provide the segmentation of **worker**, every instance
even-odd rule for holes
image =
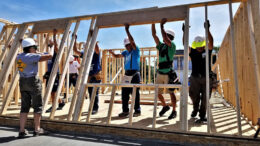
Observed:
[[[152,35],[156,44],[156,47],[159,52],[159,68],[157,69],[157,73],[156,84],[173,84],[177,83],[177,75],[173,69],[173,64],[174,56],[176,52],[176,46],[174,42],[173,42],[175,35],[174,31],[170,29],[165,30],[163,25],[167,22],[167,18],[163,18],[160,23],[161,32],[162,34],[163,42],[160,41],[156,34],[155,24],[152,24]],[[172,107],[173,108],[171,113],[168,117],[168,119],[172,119],[176,117],[177,116],[176,107],[176,97],[174,93],[174,89],[167,89],[167,92],[170,94]],[[166,112],[170,110],[170,107],[167,105],[163,96],[163,88],[159,88],[158,91],[158,97],[161,102],[163,107],[161,111],[159,112],[159,116],[163,116]]]
[[[190,82],[189,95],[193,103],[193,110],[190,117],[194,118],[196,117],[198,112],[199,112],[199,117],[201,117],[194,122],[198,123],[205,122],[207,121],[206,114],[207,107],[206,98],[206,52],[205,48],[206,44],[206,41],[204,36],[196,36],[193,42],[191,47],[189,47],[189,55],[191,59],[192,65],[192,72],[190,78],[189,77]],[[211,70],[211,57],[213,46],[213,38],[211,33],[209,29],[210,25],[209,21],[205,22],[204,25],[205,29],[207,25],[208,29],[208,41],[209,39],[208,46],[209,68],[209,72],[212,76],[214,74]],[[211,83],[212,78],[210,76],[210,94],[209,94],[211,97],[211,93],[212,87]],[[183,32],[185,28],[183,24]],[[183,36],[184,37],[185,33]]]
[[[42,82],[37,75],[38,73],[38,62],[41,62],[46,61],[52,58],[52,54],[42,54],[35,51],[37,51],[37,47],[35,41],[31,38],[27,38],[22,40],[22,43],[23,53],[19,54],[18,55],[16,59],[17,64],[20,76],[19,83],[20,90],[21,96],[21,100],[20,121],[20,128],[18,138],[22,138],[26,136],[29,132],[25,129],[25,125],[27,120],[28,113],[31,106],[34,110],[34,130],[33,135],[36,136],[41,135],[47,133],[41,128],[40,127],[40,123],[42,111],[42,105],[43,101],[42,96]]]
[[[57,55],[58,49],[58,47],[56,39],[57,30],[55,28],[53,31],[53,43],[50,39],[48,45],[48,46],[51,51],[55,51],[54,52],[53,58],[50,60],[48,60],[47,67],[48,65],[47,71],[44,75],[44,79],[46,79],[46,87],[48,84],[49,79],[55,60]],[[54,104],[55,97],[59,84],[59,71],[58,69],[56,76],[51,93],[52,104]],[[65,106],[65,102],[60,98],[59,97],[58,102],[59,104],[57,110],[63,110],[61,109]],[[46,113],[47,113],[51,112],[52,108],[52,105],[47,111],[46,109]],[[54,46],[54,50],[53,49]]]
[[[118,58],[124,57],[125,61],[124,67],[125,69],[125,75],[123,78],[122,83],[130,83],[139,84],[141,79],[140,78],[140,48],[136,45],[134,40],[132,36],[129,31],[129,24],[125,24],[125,28],[128,38],[125,38],[124,41],[124,45],[126,49],[120,54],[116,54],[111,50],[109,50],[109,53],[112,54],[113,57]],[[129,99],[129,95],[132,94],[133,90],[133,88],[123,87],[122,90],[122,106],[123,112],[119,114],[119,117],[127,117],[129,114],[129,109],[128,105]],[[141,88],[137,88],[136,91],[135,108],[134,106],[135,111],[133,115],[135,117],[140,116],[141,114],[140,101],[140,96],[139,89]]]
[[[72,84],[75,88],[78,76],[78,70],[80,67],[80,66],[79,62],[75,60],[74,56],[71,55],[69,59],[69,86],[70,88]]]
[[[101,77],[101,56],[100,58],[101,54],[100,49],[98,43],[99,42],[96,42],[95,47],[91,64],[90,69],[88,80],[88,83],[100,83],[102,78]],[[97,89],[95,98],[93,107],[92,112],[91,114],[93,115],[98,113],[99,105],[98,106],[99,100],[99,86]],[[84,51],[79,51],[77,48],[76,41],[75,39],[74,48],[74,52],[80,56],[82,59],[83,57]],[[93,90],[93,87],[88,87],[88,90],[90,99],[91,99]],[[77,40],[77,36],[76,34],[76,38]]]

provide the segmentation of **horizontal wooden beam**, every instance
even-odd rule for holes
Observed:
[[[192,8],[199,7],[203,7],[207,5],[208,6],[213,6],[217,5],[228,4],[229,2],[229,0],[218,0],[216,1],[203,2],[199,3],[189,4],[189,7]],[[234,3],[241,2],[244,1],[248,1],[246,0],[231,0],[233,4]]]
[[[178,7],[185,7],[189,8],[202,7],[206,5],[211,6],[226,4],[228,4],[229,0],[219,0],[215,1],[211,1],[198,3],[179,5],[180,6],[173,6],[160,8],[156,7],[147,8],[132,10],[125,11],[113,12],[97,14],[86,15],[69,17],[52,19],[35,21],[28,22],[24,22],[28,25],[32,25],[36,23],[48,23],[52,21],[58,21],[69,20],[73,22],[75,22],[78,20],[89,20],[93,18],[94,17],[102,17],[114,15],[125,15],[128,13],[136,13],[146,11],[151,11],[155,9],[174,9]],[[246,0],[232,0],[233,3],[241,2],[244,1],[248,1]],[[8,25],[14,25],[18,26],[22,24],[8,24],[7,28],[8,27],[12,27]],[[166,17],[166,16],[167,15],[163,16]],[[138,24],[137,22],[136,26]],[[128,20],[127,22],[129,23]],[[156,22],[158,21],[153,21]],[[140,24],[142,24],[141,22]]]
[[[65,19],[61,20],[53,20],[42,22],[36,22],[34,25],[32,32],[33,34],[42,33],[49,33],[53,32],[53,29],[57,29],[58,33],[63,33],[69,21],[68,19]]]
[[[13,22],[11,22],[10,21],[0,18],[0,23],[9,24],[17,24]]]
[[[87,85],[85,86],[92,87],[96,86],[101,87],[113,86],[122,87],[153,87],[158,86],[158,88],[182,88],[182,85],[180,84],[124,84],[126,83],[122,84],[124,83],[118,84],[113,84],[105,83],[107,84],[92,83],[88,83],[84,85]]]
[[[125,13],[121,13],[109,15],[98,16],[97,26],[100,28],[104,28],[115,27],[123,26],[126,22],[127,23],[131,25],[138,25],[147,24],[156,23],[160,22],[162,18],[167,18],[169,22],[170,21],[178,21],[183,20],[186,18],[188,6],[177,6],[175,7],[161,8],[149,9],[151,10],[136,11]]]

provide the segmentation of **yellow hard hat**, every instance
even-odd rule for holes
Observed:
[[[204,37],[200,36],[199,36],[195,37],[195,38],[192,44],[192,48],[195,49],[201,47],[205,47],[206,46],[206,42]]]

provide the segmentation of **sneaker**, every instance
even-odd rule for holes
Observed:
[[[59,103],[59,105],[57,109],[58,110],[63,110],[61,109],[65,106],[65,102],[61,102],[63,103]]]
[[[164,106],[166,107],[163,107],[159,114],[161,116],[162,116],[171,108],[168,106]]]
[[[192,111],[191,116],[193,118],[195,118],[196,117],[198,112],[196,111]]]
[[[52,111],[52,107],[50,107],[47,111],[46,109],[46,113],[50,113]]]
[[[41,128],[40,129],[39,131],[35,131],[33,132],[33,136],[47,135],[50,134],[48,132]]]
[[[177,112],[176,111],[172,111],[172,112],[168,118],[168,119],[172,119],[176,117],[177,116]]]
[[[19,138],[24,138],[27,134],[28,136],[28,130],[27,132],[26,128],[24,132],[19,132],[18,137]]]
[[[133,117],[137,117],[141,115],[141,112],[139,111],[135,111],[133,115]]]
[[[98,113],[98,110],[92,110],[92,115],[94,115]]]
[[[207,122],[207,118],[202,118],[195,120],[195,123],[202,123]]]
[[[123,112],[119,114],[119,117],[127,117],[129,114],[129,112]]]

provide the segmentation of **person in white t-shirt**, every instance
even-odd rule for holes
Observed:
[[[71,87],[71,83],[75,88],[76,84],[78,75],[78,70],[80,67],[80,63],[79,65],[78,61],[75,61],[73,56],[70,56],[69,65],[69,87]]]

